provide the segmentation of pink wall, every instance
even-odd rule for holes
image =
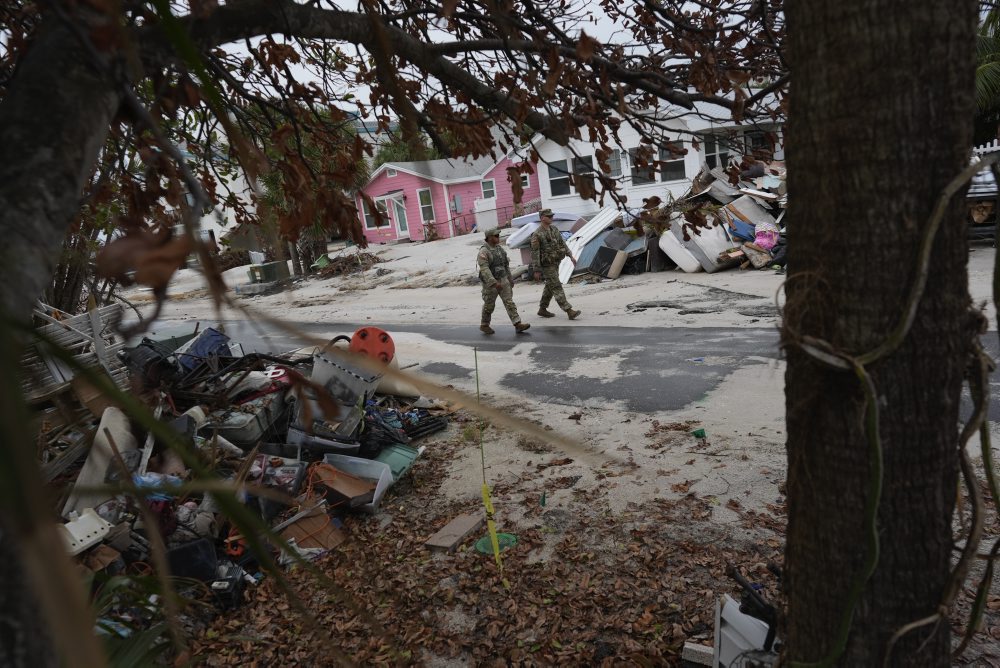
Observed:
[[[501,224],[505,224],[512,214],[513,206],[513,194],[505,171],[512,163],[506,158],[481,178],[476,176],[469,181],[445,185],[426,178],[399,171],[392,177],[388,176],[388,170],[382,172],[364,188],[363,192],[373,199],[400,191],[405,198],[404,203],[408,226],[408,234],[399,234],[393,209],[389,204],[389,223],[372,229],[365,227],[361,196],[356,198],[364,234],[369,243],[384,243],[401,237],[416,240],[424,240],[424,229],[418,195],[419,190],[427,188],[431,191],[434,213],[435,229],[440,238],[452,236],[452,227],[459,234],[466,232],[475,222],[475,201],[482,198],[481,180],[493,179],[496,192],[498,215]],[[540,188],[536,174],[530,174],[529,187],[524,190],[521,201],[527,202],[540,196]],[[456,195],[461,199],[459,211],[450,211],[450,203]]]
[[[376,228],[366,228],[364,219],[361,196],[356,197],[364,234],[370,243],[382,243],[402,237],[422,241],[424,234],[417,190],[430,187],[437,217],[443,197],[441,185],[423,177],[416,176],[402,171],[397,171],[395,176],[388,176],[388,170],[381,173],[362,190],[373,200],[397,191],[402,191],[407,221],[407,233],[399,234],[394,210],[389,205],[389,223]]]
[[[484,178],[494,180],[497,193],[497,202],[498,218],[501,225],[505,225],[513,215],[514,202],[512,189],[507,177],[507,169],[515,165],[509,158],[505,158],[488,173]],[[521,204],[540,198],[540,187],[536,172],[528,175],[528,187],[523,190],[521,198]],[[532,165],[532,169],[537,169],[537,165]]]

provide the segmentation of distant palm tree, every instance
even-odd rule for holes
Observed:
[[[994,8],[986,14],[980,27],[977,39],[976,99],[977,107],[980,113],[993,111],[1000,107],[1000,9]]]
[[[977,64],[975,78],[975,92],[977,111],[975,126],[975,144],[997,139],[1000,134],[1000,9],[993,7],[984,14],[977,37]]]

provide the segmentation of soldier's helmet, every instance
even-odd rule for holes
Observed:
[[[500,232],[499,228],[492,228],[485,231],[484,237],[487,239],[494,236],[498,237],[500,236]]]
[[[552,209],[548,208],[540,210],[539,213],[539,217],[549,217],[549,218],[553,217],[553,213]]]

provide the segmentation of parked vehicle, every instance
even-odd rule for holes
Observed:
[[[977,241],[995,242],[999,191],[996,180],[990,168],[986,168],[975,175],[970,184],[966,197],[968,205],[968,238],[970,242]],[[978,157],[972,159],[978,161]]]

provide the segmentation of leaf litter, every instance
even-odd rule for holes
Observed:
[[[407,476],[388,491],[379,517],[349,516],[344,520],[349,539],[317,564],[391,635],[380,637],[366,623],[304,573],[294,572],[288,576],[295,590],[322,625],[322,632],[305,627],[270,580],[249,591],[247,605],[210,625],[191,649],[200,665],[323,665],[329,662],[317,633],[332,634],[340,650],[358,664],[474,665],[615,665],[625,662],[676,664],[685,641],[711,644],[715,599],[724,592],[736,593],[735,585],[724,575],[727,563],[740,565],[749,578],[761,580],[774,597],[774,578],[762,565],[780,561],[785,518],[782,503],[763,513],[731,505],[739,526],[712,522],[718,504],[691,491],[693,480],[680,483],[662,497],[612,510],[607,498],[608,476],[626,475],[638,468],[633,462],[589,477],[568,475],[561,469],[573,460],[552,457],[493,488],[500,529],[517,535],[517,545],[503,552],[503,579],[492,559],[471,549],[474,535],[452,554],[427,549],[423,542],[458,514],[483,512],[480,504],[448,497],[441,489],[454,460],[476,447],[461,435],[462,420],[427,443],[427,450]],[[540,490],[568,489],[560,507],[542,507]]]

